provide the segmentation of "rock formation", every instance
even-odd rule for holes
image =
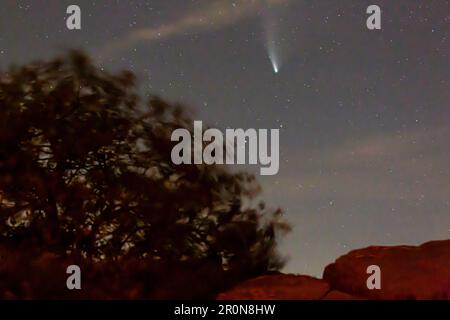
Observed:
[[[377,246],[351,251],[326,267],[322,279],[316,279],[308,276],[279,274],[268,275],[249,280],[226,292],[216,298],[233,300],[244,299],[312,300],[321,299],[335,300],[364,299],[450,299],[450,240],[429,242],[419,246],[397,246],[385,247]],[[381,270],[381,290],[368,290],[366,283],[368,276],[366,268],[371,265],[378,265]]]

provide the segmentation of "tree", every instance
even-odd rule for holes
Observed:
[[[75,260],[89,270],[114,268],[128,274],[138,271],[151,274],[150,282],[158,280],[163,272],[169,279],[183,273],[192,283],[199,280],[188,273],[194,270],[202,270],[202,277],[214,274],[215,283],[193,293],[167,289],[166,295],[155,289],[144,288],[139,293],[148,297],[207,297],[238,281],[281,268],[282,262],[276,252],[276,235],[289,227],[282,221],[279,209],[270,216],[263,204],[249,205],[260,190],[254,177],[244,173],[233,174],[218,166],[194,165],[173,165],[170,156],[173,143],[169,138],[173,130],[181,127],[191,129],[192,122],[181,105],[172,105],[153,95],[144,105],[136,94],[135,77],[130,71],[112,75],[95,67],[83,53],[72,52],[66,56],[47,62],[37,62],[10,70],[0,75],[0,244],[5,252],[21,252],[38,259],[43,253],[63,259]],[[104,296],[116,297],[106,289]],[[0,259],[0,278],[3,273]]]

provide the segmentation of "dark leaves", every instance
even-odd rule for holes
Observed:
[[[262,205],[245,209],[241,206],[259,193],[259,187],[252,176],[245,174],[232,174],[217,166],[174,166],[169,158],[173,144],[170,140],[171,131],[182,126],[189,129],[192,123],[183,106],[170,104],[158,97],[152,97],[145,107],[140,104],[135,89],[135,76],[128,71],[113,75],[96,68],[84,54],[74,51],[67,56],[48,62],[38,62],[11,70],[6,74],[0,74],[0,243],[8,252],[17,251],[19,256],[12,258],[7,266],[0,261],[0,297],[57,297],[62,290],[59,282],[48,281],[42,294],[35,289],[45,281],[35,275],[22,287],[12,280],[31,272],[21,268],[15,270],[14,265],[29,260],[39,266],[43,277],[50,276],[60,261],[76,259],[87,268],[88,275],[94,283],[88,294],[99,297],[205,297],[238,280],[281,267],[281,261],[275,251],[277,230],[288,230],[279,215],[263,220],[266,208]],[[154,285],[162,275],[184,283],[189,290],[201,277],[217,279],[189,292],[172,282],[161,289]],[[142,275],[127,281],[135,273]],[[106,281],[110,275],[115,281]],[[187,277],[180,281],[179,274]]]

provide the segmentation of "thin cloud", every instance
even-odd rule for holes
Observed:
[[[110,55],[141,42],[149,42],[158,41],[172,37],[194,33],[198,33],[209,32],[222,29],[233,25],[243,20],[259,15],[263,5],[276,6],[289,4],[290,0],[217,0],[215,1],[208,1],[204,7],[190,12],[176,20],[156,27],[148,27],[137,29],[133,31],[121,39],[108,45],[104,50],[104,55]]]

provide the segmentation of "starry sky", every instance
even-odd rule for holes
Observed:
[[[50,58],[71,48],[82,48],[91,55],[99,66],[111,71],[130,69],[138,75],[141,93],[157,94],[171,101],[184,103],[193,110],[195,119],[217,128],[280,128],[280,172],[274,176],[259,177],[266,201],[272,207],[282,207],[294,230],[281,242],[281,252],[290,258],[284,271],[321,276],[324,267],[340,255],[354,249],[370,245],[418,244],[430,240],[450,238],[450,5],[448,1],[386,0],[149,0],[145,1],[87,0],[35,0],[31,1],[1,0],[0,5],[0,69],[42,58]],[[373,3],[382,8],[382,30],[369,31],[366,26],[366,8]],[[71,4],[80,5],[82,17],[82,30],[71,31],[66,28],[66,7]],[[257,174],[260,167],[249,167]],[[274,73],[274,62],[279,71]]]

